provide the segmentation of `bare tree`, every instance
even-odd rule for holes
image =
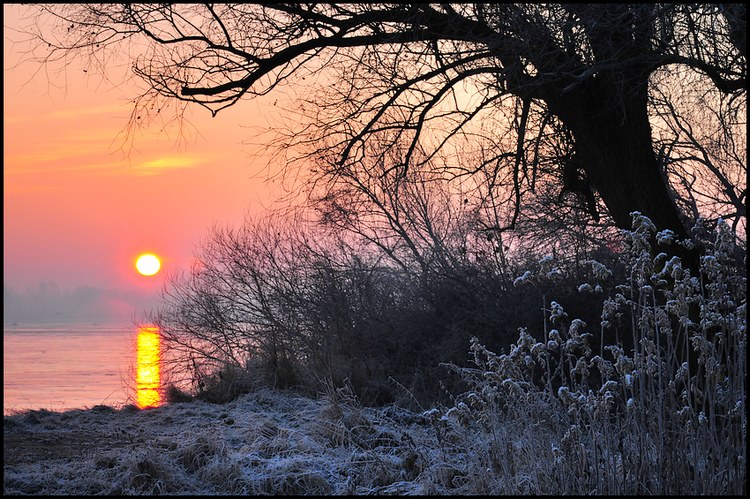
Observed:
[[[491,172],[490,194],[507,196],[512,208],[498,229],[515,226],[523,193],[532,191],[543,152],[535,147],[554,119],[567,129],[572,140],[568,158],[575,158],[575,169],[565,160],[556,165],[561,179],[576,178],[575,191],[593,217],[597,193],[617,227],[629,228],[631,211],[642,212],[659,226],[687,238],[686,222],[666,180],[663,163],[656,155],[648,105],[653,74],[682,66],[706,76],[718,93],[744,102],[746,91],[746,7],[742,4],[495,4],[241,4],[77,5],[42,7],[59,21],[60,38],[42,37],[48,60],[80,53],[105,66],[107,49],[116,49],[135,37],[148,43],[142,54],[133,59],[133,72],[148,84],[133,119],[146,119],[160,110],[163,99],[202,105],[215,113],[246,98],[280,91],[277,87],[303,88],[312,98],[300,108],[308,126],[294,134],[293,145],[308,147],[300,159],[313,160],[324,175],[355,175],[364,162],[379,163],[384,172],[398,175],[427,166],[454,176]],[[312,80],[323,84],[318,92],[308,92]],[[692,258],[675,245],[671,251]]]
[[[684,212],[694,218],[701,216],[714,220],[720,217],[730,222],[732,229],[739,237],[739,244],[744,245],[746,230],[746,220],[747,186],[746,101],[737,101],[736,95],[725,95],[717,91],[705,77],[682,69],[659,77],[671,79],[672,83],[655,86],[651,99],[652,115],[656,118],[654,126],[658,159],[664,163],[665,172],[670,178],[675,197]]]

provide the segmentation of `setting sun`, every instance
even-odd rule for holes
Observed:
[[[138,272],[142,275],[147,276],[151,276],[156,274],[160,270],[161,264],[159,258],[152,254],[143,254],[138,257],[135,265]]]

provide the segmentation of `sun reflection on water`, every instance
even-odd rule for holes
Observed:
[[[137,404],[140,409],[161,406],[160,381],[160,337],[158,327],[152,326],[142,326],[138,328],[137,345],[136,379],[137,399]]]

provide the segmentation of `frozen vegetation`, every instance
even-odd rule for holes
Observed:
[[[129,406],[119,410],[99,406],[90,410],[65,412],[33,411],[4,418],[5,447],[4,494],[296,494],[445,493],[458,490],[454,478],[466,475],[458,466],[457,456],[449,457],[439,445],[431,421],[417,413],[394,407],[375,409],[361,407],[346,389],[337,389],[315,400],[287,393],[261,390],[222,405],[196,401],[141,411]],[[8,447],[14,438],[27,441],[9,456]],[[29,452],[35,442],[39,452]]]
[[[590,260],[591,280],[578,285],[580,293],[589,293],[601,308],[601,321],[593,327],[568,315],[562,304],[550,299],[545,305],[543,336],[536,338],[524,327],[504,354],[490,351],[475,337],[469,343],[472,366],[443,365],[468,388],[445,406],[412,410],[393,404],[375,408],[361,405],[351,385],[324,382],[318,397],[303,397],[292,392],[258,389],[220,405],[196,400],[143,411],[128,407],[117,410],[102,406],[64,413],[33,411],[4,418],[4,493],[9,494],[231,494],[673,494],[746,494],[746,276],[736,258],[735,237],[722,221],[706,244],[698,277],[657,249],[674,237],[667,231],[658,232],[648,219],[635,213],[632,231],[627,232],[627,278],[605,294],[601,290],[613,273],[602,263]],[[552,258],[543,258],[515,280],[516,287],[543,286],[546,280],[560,278]]]

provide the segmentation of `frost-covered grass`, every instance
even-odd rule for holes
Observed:
[[[605,283],[612,275],[604,265],[591,261],[592,282],[581,283],[579,289],[601,303],[602,323],[591,326],[568,316],[562,304],[550,300],[540,339],[523,329],[507,353],[492,353],[475,338],[469,344],[475,367],[447,366],[470,385],[470,390],[456,396],[453,405],[414,412],[394,405],[378,408],[361,407],[351,387],[325,383],[318,399],[260,389],[221,405],[196,400],[148,410],[99,408],[62,413],[31,411],[4,418],[4,494],[644,494],[744,494],[746,490],[746,276],[733,257],[734,237],[722,222],[706,243],[698,277],[658,250],[658,244],[671,243],[672,235],[655,229],[649,220],[635,213],[633,230],[627,233],[629,279],[613,286]],[[522,274],[517,285],[556,277],[552,262],[544,258],[539,269]]]
[[[449,490],[433,483],[433,475],[441,473],[433,431],[428,421],[416,413],[394,407],[375,409],[361,407],[346,388],[330,391],[317,399],[304,398],[289,393],[260,390],[225,404],[212,404],[198,400],[141,411],[128,407],[118,410],[93,410],[68,412],[30,411],[4,418],[6,456],[4,467],[4,494],[361,494],[392,491],[414,493]],[[8,454],[8,444],[20,441],[24,443]],[[40,445],[30,454],[35,442]]]

